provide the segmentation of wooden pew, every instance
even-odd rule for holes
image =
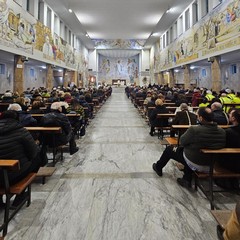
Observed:
[[[211,209],[212,211],[215,207],[213,189],[214,181],[213,183],[214,178],[240,178],[240,173],[236,173],[223,168],[220,168],[215,164],[218,159],[220,159],[222,154],[240,154],[240,148],[224,148],[220,149],[215,149],[217,150],[209,149],[201,149],[201,151],[205,154],[209,154],[212,156],[212,160],[209,173],[203,173],[195,172],[195,191],[199,187],[205,195],[209,201],[210,203]],[[206,190],[200,183],[199,179],[208,179],[208,185],[209,190]]]
[[[169,126],[165,126],[163,127],[155,127],[156,130],[158,130],[158,138],[160,138],[161,136],[162,140],[164,135],[164,130],[169,130],[172,128]],[[167,119],[175,117],[175,114],[171,113],[167,113],[163,114],[157,114],[157,118],[165,118]]]
[[[17,213],[26,202],[27,202],[27,206],[29,206],[31,202],[31,184],[35,177],[36,177],[36,173],[30,173],[23,179],[17,183],[13,185],[10,185],[9,182],[8,175],[8,171],[18,171],[19,169],[19,161],[17,160],[7,160],[1,159],[0,162],[0,168],[3,172],[3,176],[4,178],[3,183],[3,187],[0,188],[0,195],[6,195],[6,202],[4,212],[4,218],[3,222],[0,227],[0,231],[3,231],[3,237],[7,234],[8,226],[8,225],[11,220]],[[25,191],[26,191],[26,196],[18,206],[10,213],[10,200],[13,196],[21,194],[21,193]]]
[[[31,131],[36,132],[41,132],[47,134],[51,134],[53,137],[53,146],[52,150],[53,156],[53,165],[54,167],[57,161],[57,158],[56,160],[57,149],[60,148],[61,152],[61,157],[60,159],[62,162],[63,158],[63,151],[62,147],[64,146],[56,146],[55,142],[56,134],[60,134],[62,131],[61,127],[25,127],[25,129],[26,129],[31,132]]]
[[[224,230],[225,228],[227,223],[230,218],[230,217],[232,213],[232,211],[230,210],[211,210],[211,212],[216,221],[217,221],[218,225],[220,225]]]
[[[36,177],[41,177],[42,179],[42,183],[43,185],[45,184],[45,180],[47,176],[48,177],[52,176],[56,169],[56,167],[40,167],[39,171],[37,172]]]

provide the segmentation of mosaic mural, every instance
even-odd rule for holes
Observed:
[[[133,57],[127,58],[108,58],[101,55],[99,55],[99,81],[103,81],[111,79],[125,79],[130,81],[130,83],[134,83],[134,79],[138,78],[139,74],[139,56],[137,55]]]
[[[124,39],[109,40],[93,39],[92,41],[94,42],[96,49],[142,49],[146,41],[147,40],[122,40]]]
[[[183,34],[175,41],[166,48],[160,52],[161,56],[159,68],[161,69],[165,69],[169,68],[189,62],[201,58],[215,55],[219,52],[225,52],[229,51],[229,49],[240,45],[240,34],[239,36],[240,28],[240,0],[230,1],[226,1],[220,5],[216,8],[208,15]]]
[[[64,65],[78,70],[85,71],[87,70],[88,60],[88,54],[83,46],[76,50],[70,45],[60,37],[56,34],[52,33],[50,28],[47,27],[37,20],[32,16],[24,11],[18,4],[12,1],[0,0],[0,44],[8,48],[14,52],[13,49],[17,49],[21,51],[32,55],[39,60],[43,60],[46,59],[51,61],[56,64]]]

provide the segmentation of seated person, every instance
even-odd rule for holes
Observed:
[[[69,141],[69,150],[71,155],[77,152],[78,151],[78,147],[76,147],[76,143],[74,138],[74,134],[72,130],[72,127],[66,115],[62,113],[62,107],[60,102],[56,102],[52,103],[50,108],[51,112],[44,115],[41,120],[41,125],[47,127],[61,127],[62,129],[62,133],[58,134],[56,138],[55,137],[55,142],[56,146],[64,145],[68,143]],[[46,139],[44,138],[45,143],[51,147],[53,147],[52,143],[52,139],[49,137],[48,139],[46,136]]]
[[[240,109],[234,109],[231,109],[229,115],[229,119],[231,123],[234,126],[228,127],[230,128],[225,129],[226,135],[226,148],[240,148]],[[239,154],[233,154],[229,155],[224,156],[222,162],[221,160],[217,160],[220,165],[221,166],[232,171],[237,172],[235,173],[240,173],[240,169]]]
[[[176,115],[171,124],[174,125],[196,125],[197,123],[197,115],[191,112],[189,112],[189,108],[187,104],[186,103],[182,103],[180,106],[180,111],[177,112]],[[178,138],[179,137],[187,130],[179,130],[179,134]],[[175,131],[173,130],[171,130],[170,135],[172,137],[176,136],[175,135]]]
[[[160,114],[168,113],[168,110],[167,110],[165,105],[163,105],[163,101],[161,99],[157,99],[155,102],[156,107],[152,111],[149,120],[151,125],[150,134],[152,136],[154,135],[155,127],[161,127],[168,126],[168,119],[166,118],[157,118],[157,115]]]
[[[224,112],[222,108],[222,104],[219,102],[213,102],[211,105],[211,109],[213,113],[213,121],[217,123],[219,125],[228,125],[229,123],[228,117],[226,113]]]
[[[10,110],[17,111],[17,112],[19,116],[19,122],[20,122],[22,126],[26,127],[37,126],[37,120],[32,117],[31,114],[25,111],[22,111],[22,109],[20,105],[16,103],[14,103],[9,105],[8,110]]]
[[[217,231],[218,239],[221,240],[235,240],[240,239],[240,200],[236,205],[235,209],[232,213],[230,218],[227,223],[224,230],[219,224],[217,227]]]
[[[29,112],[29,113],[34,114],[43,114],[44,112],[44,110],[39,108],[42,107],[42,103],[39,101],[35,101],[37,100],[33,101],[32,106],[32,107]]]
[[[85,115],[84,108],[80,105],[79,101],[75,98],[74,97],[71,101],[70,107],[67,109],[69,113],[75,113],[80,115],[77,119],[76,117],[70,118],[70,122],[72,126],[74,129],[74,134],[77,134],[78,130],[81,128],[80,136],[84,136],[85,134]]]
[[[199,108],[197,115],[200,125],[192,126],[180,137],[180,146],[178,147],[168,146],[164,151],[162,155],[158,161],[152,165],[154,171],[160,176],[162,176],[162,170],[169,160],[173,159],[183,164],[184,166],[184,173],[183,178],[178,178],[177,181],[180,185],[187,188],[191,188],[192,175],[193,171],[205,172],[209,172],[209,168],[211,159],[207,154],[200,153],[200,149],[205,148],[215,149],[219,149],[225,147],[226,138],[226,134],[224,130],[218,127],[217,124],[213,122],[213,115],[211,109],[207,108]]]
[[[1,115],[0,124],[0,159],[15,159],[19,160],[20,164],[20,171],[14,171],[9,173],[9,177],[10,185],[18,182],[27,176],[30,172],[37,172],[41,165],[41,160],[39,156],[39,149],[31,135],[19,122],[19,114],[15,111],[6,111]],[[25,194],[24,192],[17,196],[14,201],[14,205],[17,206]],[[0,170],[0,186],[3,181],[2,173]],[[4,205],[3,204],[2,200],[0,196],[0,205]]]

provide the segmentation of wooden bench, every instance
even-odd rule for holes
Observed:
[[[31,132],[31,131],[44,133],[45,135],[48,134],[51,136],[52,136],[52,142],[53,148],[52,146],[53,162],[54,167],[57,161],[56,157],[58,149],[59,151],[60,149],[60,159],[62,162],[63,158],[63,148],[65,145],[56,146],[55,142],[56,136],[56,134],[60,134],[62,131],[61,127],[25,127],[25,129],[26,129]]]
[[[217,165],[214,163],[216,163],[218,159],[220,159],[222,154],[240,154],[240,148],[221,148],[223,149],[218,149],[214,150],[210,149],[201,149],[201,151],[205,154],[209,154],[212,156],[212,160],[209,173],[204,173],[194,172],[195,180],[195,191],[199,187],[205,195],[209,201],[210,203],[211,209],[212,211],[215,207],[214,198],[213,192],[214,192],[213,188],[214,182],[213,180],[216,178],[240,178],[240,173],[236,173],[223,168],[221,168]],[[208,179],[208,190],[205,189],[203,185],[201,185],[199,179]]]
[[[18,171],[19,169],[19,161],[17,160],[8,160],[0,159],[0,169],[2,170],[3,174],[3,185],[0,189],[0,195],[6,195],[6,201],[4,211],[4,220],[0,227],[0,231],[3,231],[3,237],[7,234],[8,226],[8,225],[11,220],[17,213],[26,202],[27,202],[27,206],[29,206],[31,202],[31,184],[35,177],[36,177],[36,173],[30,173],[23,179],[17,183],[13,185],[9,185],[8,172],[9,171]],[[18,206],[10,213],[10,200],[14,195],[18,195],[24,192],[25,190],[26,192],[26,196]]]
[[[161,145],[169,146],[170,145],[174,145],[175,146],[176,145],[177,147],[178,143],[178,138],[176,137],[166,137],[160,141]]]
[[[231,210],[211,210],[211,212],[213,216],[219,225],[220,225],[224,230],[227,223],[231,216],[232,212]]]
[[[37,172],[36,177],[42,177],[42,184],[45,184],[45,180],[47,176],[48,177],[52,176],[56,169],[56,167],[40,167],[39,171]]]

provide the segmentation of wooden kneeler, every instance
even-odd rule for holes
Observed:
[[[2,236],[4,237],[7,233],[8,228],[8,224],[11,220],[26,202],[27,202],[27,206],[29,206],[31,202],[31,184],[35,177],[36,177],[36,173],[30,173],[23,179],[17,183],[13,185],[9,185],[8,172],[9,171],[18,171],[19,169],[19,161],[17,160],[4,160],[0,159],[0,169],[2,170],[4,179],[3,183],[3,187],[0,187],[0,195],[6,195],[6,202],[4,212],[4,220],[2,224],[0,226],[0,231],[3,231]],[[26,196],[22,201],[14,210],[10,212],[10,200],[14,195],[18,195],[22,193],[22,192],[26,191]]]
[[[45,184],[45,180],[47,176],[48,177],[52,176],[56,169],[56,167],[40,167],[39,171],[37,172],[36,177],[42,177],[42,184]]]

